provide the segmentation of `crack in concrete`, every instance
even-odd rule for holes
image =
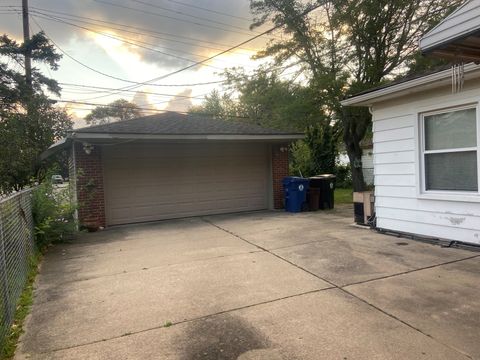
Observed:
[[[244,238],[237,234],[214,223],[209,220],[203,219],[206,222],[217,228],[226,232],[251,245],[256,247],[289,264],[333,286],[325,290],[337,289],[358,300],[387,316],[397,321],[419,333],[430,338],[436,342],[453,350],[468,358],[473,359],[471,355],[449,344],[444,343],[438,339],[420,329],[375,305],[345,289],[345,287],[355,285],[357,283],[341,286],[337,285],[331,281],[324,278],[286,259],[275,253]],[[384,278],[389,278],[403,275],[409,273],[420,271],[467,260],[479,257],[479,255],[451,261],[422,268],[383,277]],[[360,282],[357,284],[378,280],[383,278],[373,279]]]
[[[129,332],[125,334],[108,338],[93,341],[75,345],[47,350],[49,351],[38,352],[38,354],[47,354],[67,350],[73,349],[117,339],[164,328],[169,328],[178,325],[197,321],[217,316],[258,306],[272,303],[293,298],[334,289],[336,287],[328,287],[326,288],[318,289],[296,294],[294,294],[274,299],[230,309],[225,310],[214,313],[170,323],[168,326],[162,325],[157,326],[136,331]]]
[[[209,220],[202,218],[203,221],[255,247],[260,250],[229,255],[225,255],[209,258],[185,262],[186,263],[239,255],[250,253],[254,253],[265,252],[319,279],[330,285],[326,288],[318,289],[252,304],[225,310],[193,318],[171,323],[169,327],[197,321],[229,313],[289,299],[330,290],[339,290],[387,316],[442,345],[447,347],[473,360],[472,356],[448,344],[444,343],[418,328],[378,307],[364,299],[348,291],[345,287],[376,281],[403,275],[427,269],[429,269],[480,257],[480,255],[476,255],[439,264],[428,266],[423,268],[415,269],[396,274],[367,280],[340,286],[276,254],[272,251],[277,250],[281,248],[269,250],[245,239],[241,236],[218,225]],[[68,350],[91,345],[160,329],[167,328],[163,324],[161,325],[136,331],[117,336],[65,347],[57,348],[37,353],[40,354],[46,354]],[[97,278],[126,274],[125,272],[102,276]],[[158,267],[159,268],[184,263],[167,264]],[[142,269],[126,272],[128,273],[132,272],[145,271]],[[76,281],[84,281],[93,279],[91,278]],[[156,267],[152,267],[148,269],[155,269]],[[310,242],[318,242],[323,240]],[[287,248],[291,246],[281,247]]]
[[[233,257],[241,255],[251,254],[263,252],[260,250],[255,250],[253,251],[247,251],[230,254],[216,256],[181,262],[166,263],[161,265],[153,266],[146,268],[139,268],[134,270],[124,271],[117,272],[98,276],[86,277],[68,281],[61,282],[56,285],[62,285],[93,280],[104,278],[112,277],[150,270],[157,270],[162,268],[193,263],[198,262],[218,259],[223,258]],[[62,272],[56,271],[55,272],[45,273],[41,276],[50,275],[54,275]]]
[[[396,273],[391,275],[387,275],[379,277],[361,281],[347,284],[342,286],[342,288],[372,282],[399,276],[430,269],[443,266],[468,260],[480,257],[480,255],[476,255],[468,257],[467,257],[437,264],[430,265],[425,267],[412,269],[402,272]]]

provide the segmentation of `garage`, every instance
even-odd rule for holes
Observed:
[[[223,143],[132,144],[106,147],[103,153],[106,215],[107,226],[121,224],[132,223],[213,214],[267,209],[269,196],[269,165],[267,155],[268,146],[264,144],[235,143],[221,142]]]
[[[78,221],[81,226],[91,230],[118,225],[206,215],[283,208],[283,178],[288,175],[288,149],[291,142],[303,138],[303,134],[264,128],[250,123],[248,119],[222,120],[211,116],[173,112],[165,112],[135,119],[76,129],[68,133],[67,137],[46,151],[42,157],[47,157],[60,150],[67,150],[69,154],[69,174],[72,197],[78,208]]]

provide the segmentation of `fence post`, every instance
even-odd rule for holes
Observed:
[[[3,215],[0,206],[0,285],[0,289],[2,293],[5,315],[4,319],[6,322],[7,327],[10,326],[12,319],[12,310],[10,301],[7,270],[6,257],[4,242]]]

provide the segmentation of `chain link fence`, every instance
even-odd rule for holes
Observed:
[[[23,290],[28,276],[30,259],[34,252],[34,241],[32,207],[32,188],[15,194],[5,199],[0,199],[0,348],[1,348],[12,324],[15,312],[16,304]]]

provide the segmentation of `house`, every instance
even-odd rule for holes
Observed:
[[[373,115],[373,142],[374,164],[375,202],[377,228],[402,233],[480,244],[480,117],[479,113],[480,91],[480,65],[469,64],[464,67],[464,83],[462,92],[452,94],[451,73],[449,69],[375,89],[352,97],[341,102],[345,106],[365,106],[370,108]]]
[[[480,245],[480,66],[475,64],[480,62],[480,0],[473,0],[465,3],[424,36],[420,42],[420,48],[424,55],[439,57],[450,60],[453,64],[452,68],[408,79],[358,94],[341,102],[345,106],[368,106],[372,114],[376,221],[378,229]]]
[[[78,205],[78,216],[81,224],[90,228],[211,214],[283,208],[282,179],[288,175],[288,142],[303,138],[302,134],[266,129],[240,121],[225,121],[206,116],[167,112],[131,120],[77,129],[69,133],[65,139],[48,150],[44,156],[63,148],[70,152],[70,177]]]
[[[360,145],[362,149],[362,155],[361,159],[362,163],[362,171],[364,179],[365,184],[369,187],[374,184],[374,172],[373,149],[373,145],[371,136],[367,136],[366,138],[361,141]]]
[[[440,57],[451,60],[454,62],[478,62],[480,58],[480,0],[471,0],[466,2],[426,34],[420,39],[420,49],[424,55]]]

